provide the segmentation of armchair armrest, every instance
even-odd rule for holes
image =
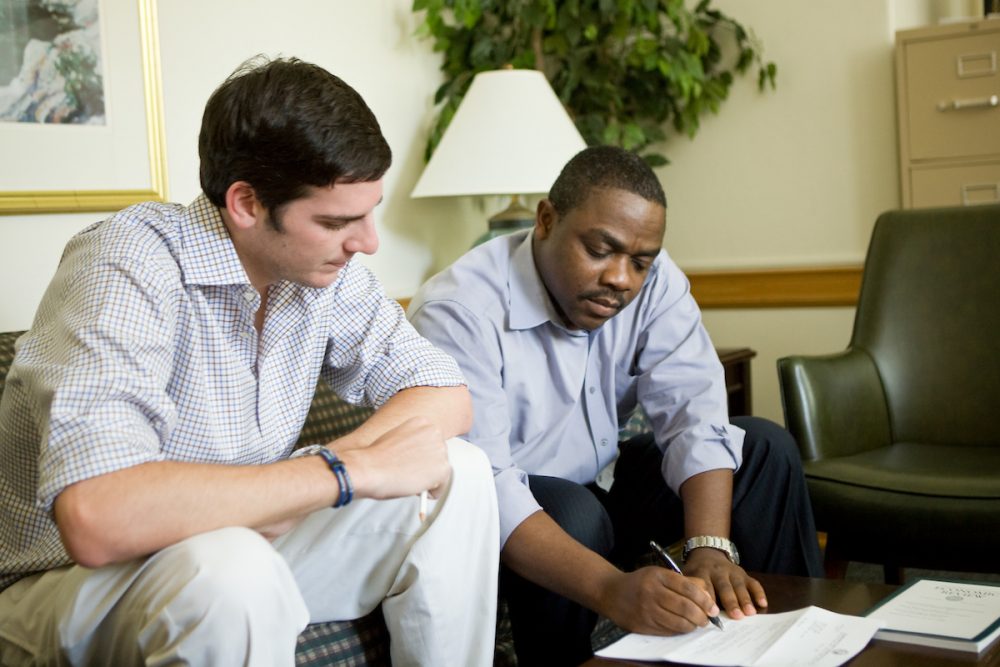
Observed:
[[[889,445],[891,441],[888,410],[880,377],[873,361],[866,351],[854,348],[836,354],[820,356],[793,356],[781,358],[777,362],[782,401],[786,425],[797,441],[803,460],[807,461],[854,454]]]

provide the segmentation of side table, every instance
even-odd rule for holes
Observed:
[[[728,398],[729,416],[744,416],[752,414],[751,378],[751,359],[757,355],[756,351],[749,348],[717,348],[717,353],[724,369],[725,381]]]

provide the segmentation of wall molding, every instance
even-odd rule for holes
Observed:
[[[692,293],[702,309],[719,308],[772,308],[856,306],[861,283],[862,265],[845,266],[705,271],[692,271],[686,272],[691,284]]]
[[[838,307],[856,305],[861,283],[862,265],[850,266],[702,271],[685,272],[691,283],[691,291],[701,309],[750,308]],[[410,297],[402,297],[397,299],[405,310],[410,302]]]

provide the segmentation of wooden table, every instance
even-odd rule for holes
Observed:
[[[870,584],[837,580],[761,574],[755,576],[762,582],[767,593],[771,612],[789,611],[813,605],[839,613],[860,615],[893,591],[897,587],[884,584]],[[874,640],[848,664],[852,667],[961,667],[980,666],[1000,667],[1000,640],[980,655]],[[609,667],[623,665],[679,664],[610,660],[595,657],[585,663],[585,667]]]

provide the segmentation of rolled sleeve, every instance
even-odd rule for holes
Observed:
[[[510,468],[498,471],[494,467],[494,474],[499,504],[500,530],[500,544],[502,549],[510,535],[524,520],[542,509],[530,490],[527,475],[524,471],[517,468]]]
[[[664,276],[666,288],[659,291],[660,296],[648,308],[649,319],[644,336],[646,343],[639,355],[638,399],[649,417],[657,443],[664,449],[662,471],[665,482],[677,494],[684,481],[695,475],[714,469],[738,469],[742,462],[743,431],[729,423],[727,396],[722,365],[701,320],[700,312],[691,294],[688,280],[672,262],[666,261]]]
[[[679,495],[680,486],[688,479],[703,472],[719,469],[728,469],[737,470],[742,462],[742,445],[744,437],[743,429],[727,424],[713,424],[711,425],[700,425],[675,438],[667,447],[662,465],[663,477],[669,487]]]
[[[170,341],[174,323],[160,305],[171,303],[171,297],[161,292],[161,284],[146,267],[126,260],[87,266],[71,259],[63,264],[52,284],[56,287],[73,282],[75,297],[67,301],[50,325],[27,343],[43,354],[45,349],[61,349],[58,360],[32,364],[32,349],[27,350],[17,378],[29,388],[40,429],[39,480],[36,498],[40,508],[49,512],[58,493],[74,482],[147,462],[162,460],[161,445],[176,419],[176,409],[166,392],[172,360]]]

